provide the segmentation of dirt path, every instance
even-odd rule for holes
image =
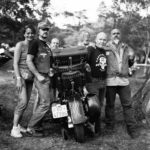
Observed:
[[[24,137],[20,139],[15,139],[11,137],[10,136],[10,132],[12,125],[13,110],[16,103],[16,98],[15,89],[12,78],[12,74],[7,72],[0,72],[0,104],[4,104],[3,105],[4,108],[0,117],[0,150],[150,150],[150,130],[142,127],[141,134],[142,132],[141,137],[134,140],[130,138],[126,132],[124,122],[123,124],[123,119],[122,114],[117,111],[116,112],[116,123],[115,134],[111,135],[107,135],[104,131],[100,137],[96,137],[92,138],[88,136],[86,136],[86,141],[82,144],[75,142],[73,136],[70,136],[70,139],[66,141],[62,139],[62,137],[60,131],[60,125],[53,122],[53,123],[46,121],[43,123],[45,130],[45,136],[42,138]],[[31,114],[34,98],[34,94],[33,94],[27,110],[24,115],[22,125],[26,126]],[[102,125],[102,130],[104,126],[104,122]],[[120,107],[119,103],[116,107]]]

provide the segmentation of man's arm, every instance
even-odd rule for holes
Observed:
[[[45,79],[45,77],[40,74],[36,68],[33,62],[34,56],[30,54],[29,55],[28,53],[26,62],[28,66],[28,67],[30,70],[40,82],[43,82]]]
[[[128,53],[129,59],[128,64],[129,62],[129,67],[133,66],[135,59],[135,54],[134,50],[130,47],[128,47],[128,51],[129,49]]]
[[[37,77],[39,73],[36,68],[33,62],[34,56],[29,54],[28,53],[26,62],[28,66],[28,67],[33,74]]]

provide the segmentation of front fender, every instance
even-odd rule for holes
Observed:
[[[83,107],[83,104],[81,100],[78,100],[74,99],[73,101],[69,101],[69,107],[70,111],[73,124],[80,124],[86,122],[87,118],[85,115]]]

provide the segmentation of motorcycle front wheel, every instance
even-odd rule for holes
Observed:
[[[84,124],[82,123],[80,124],[74,124],[74,128],[75,138],[77,142],[82,143],[85,141],[84,127]]]

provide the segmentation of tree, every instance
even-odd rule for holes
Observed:
[[[110,12],[110,11],[107,7],[104,1],[102,1],[99,5],[98,10],[97,8],[98,16],[98,26],[103,29],[108,25],[108,22],[111,27],[113,25],[113,21],[111,19],[111,23],[109,23],[110,15],[109,16]]]
[[[44,19],[47,17],[51,18],[50,17],[51,14],[48,11],[48,9],[50,5],[50,0],[38,0],[42,2],[41,8],[37,9],[35,9],[37,4],[34,3],[34,0],[1,0],[0,3],[0,27],[1,25],[0,32],[0,41],[3,42],[10,43],[11,40],[14,44],[22,37],[22,33],[20,31],[21,28],[27,24],[31,24],[36,26],[38,22],[39,19]],[[38,18],[37,16],[38,13]]]
[[[41,7],[37,9],[34,9],[34,10],[39,16],[40,20],[44,20],[46,18],[51,18],[51,13],[49,12],[50,4],[51,6],[50,0],[46,0],[42,1],[44,0],[39,0],[40,3],[41,1]],[[36,5],[35,3],[34,6]]]
[[[25,19],[29,18],[33,17],[34,18],[33,10],[32,8],[33,0],[1,0],[0,3],[0,16],[3,17],[1,16],[9,17],[15,20],[20,21],[27,20]]]
[[[18,37],[17,34],[18,32],[22,26],[23,25],[19,22],[15,21],[10,18],[6,17],[1,17],[0,20],[0,27],[1,25],[0,32],[0,39],[1,43],[14,43],[12,44],[16,43]]]
[[[69,23],[70,24],[66,24],[64,25],[68,28],[73,28],[71,29],[79,31],[87,22],[88,17],[86,15],[86,10],[80,10],[82,11],[77,11],[73,12],[65,11],[61,13],[57,13],[56,12],[55,17],[60,16],[64,16],[64,17],[72,20],[73,21],[73,25]]]

